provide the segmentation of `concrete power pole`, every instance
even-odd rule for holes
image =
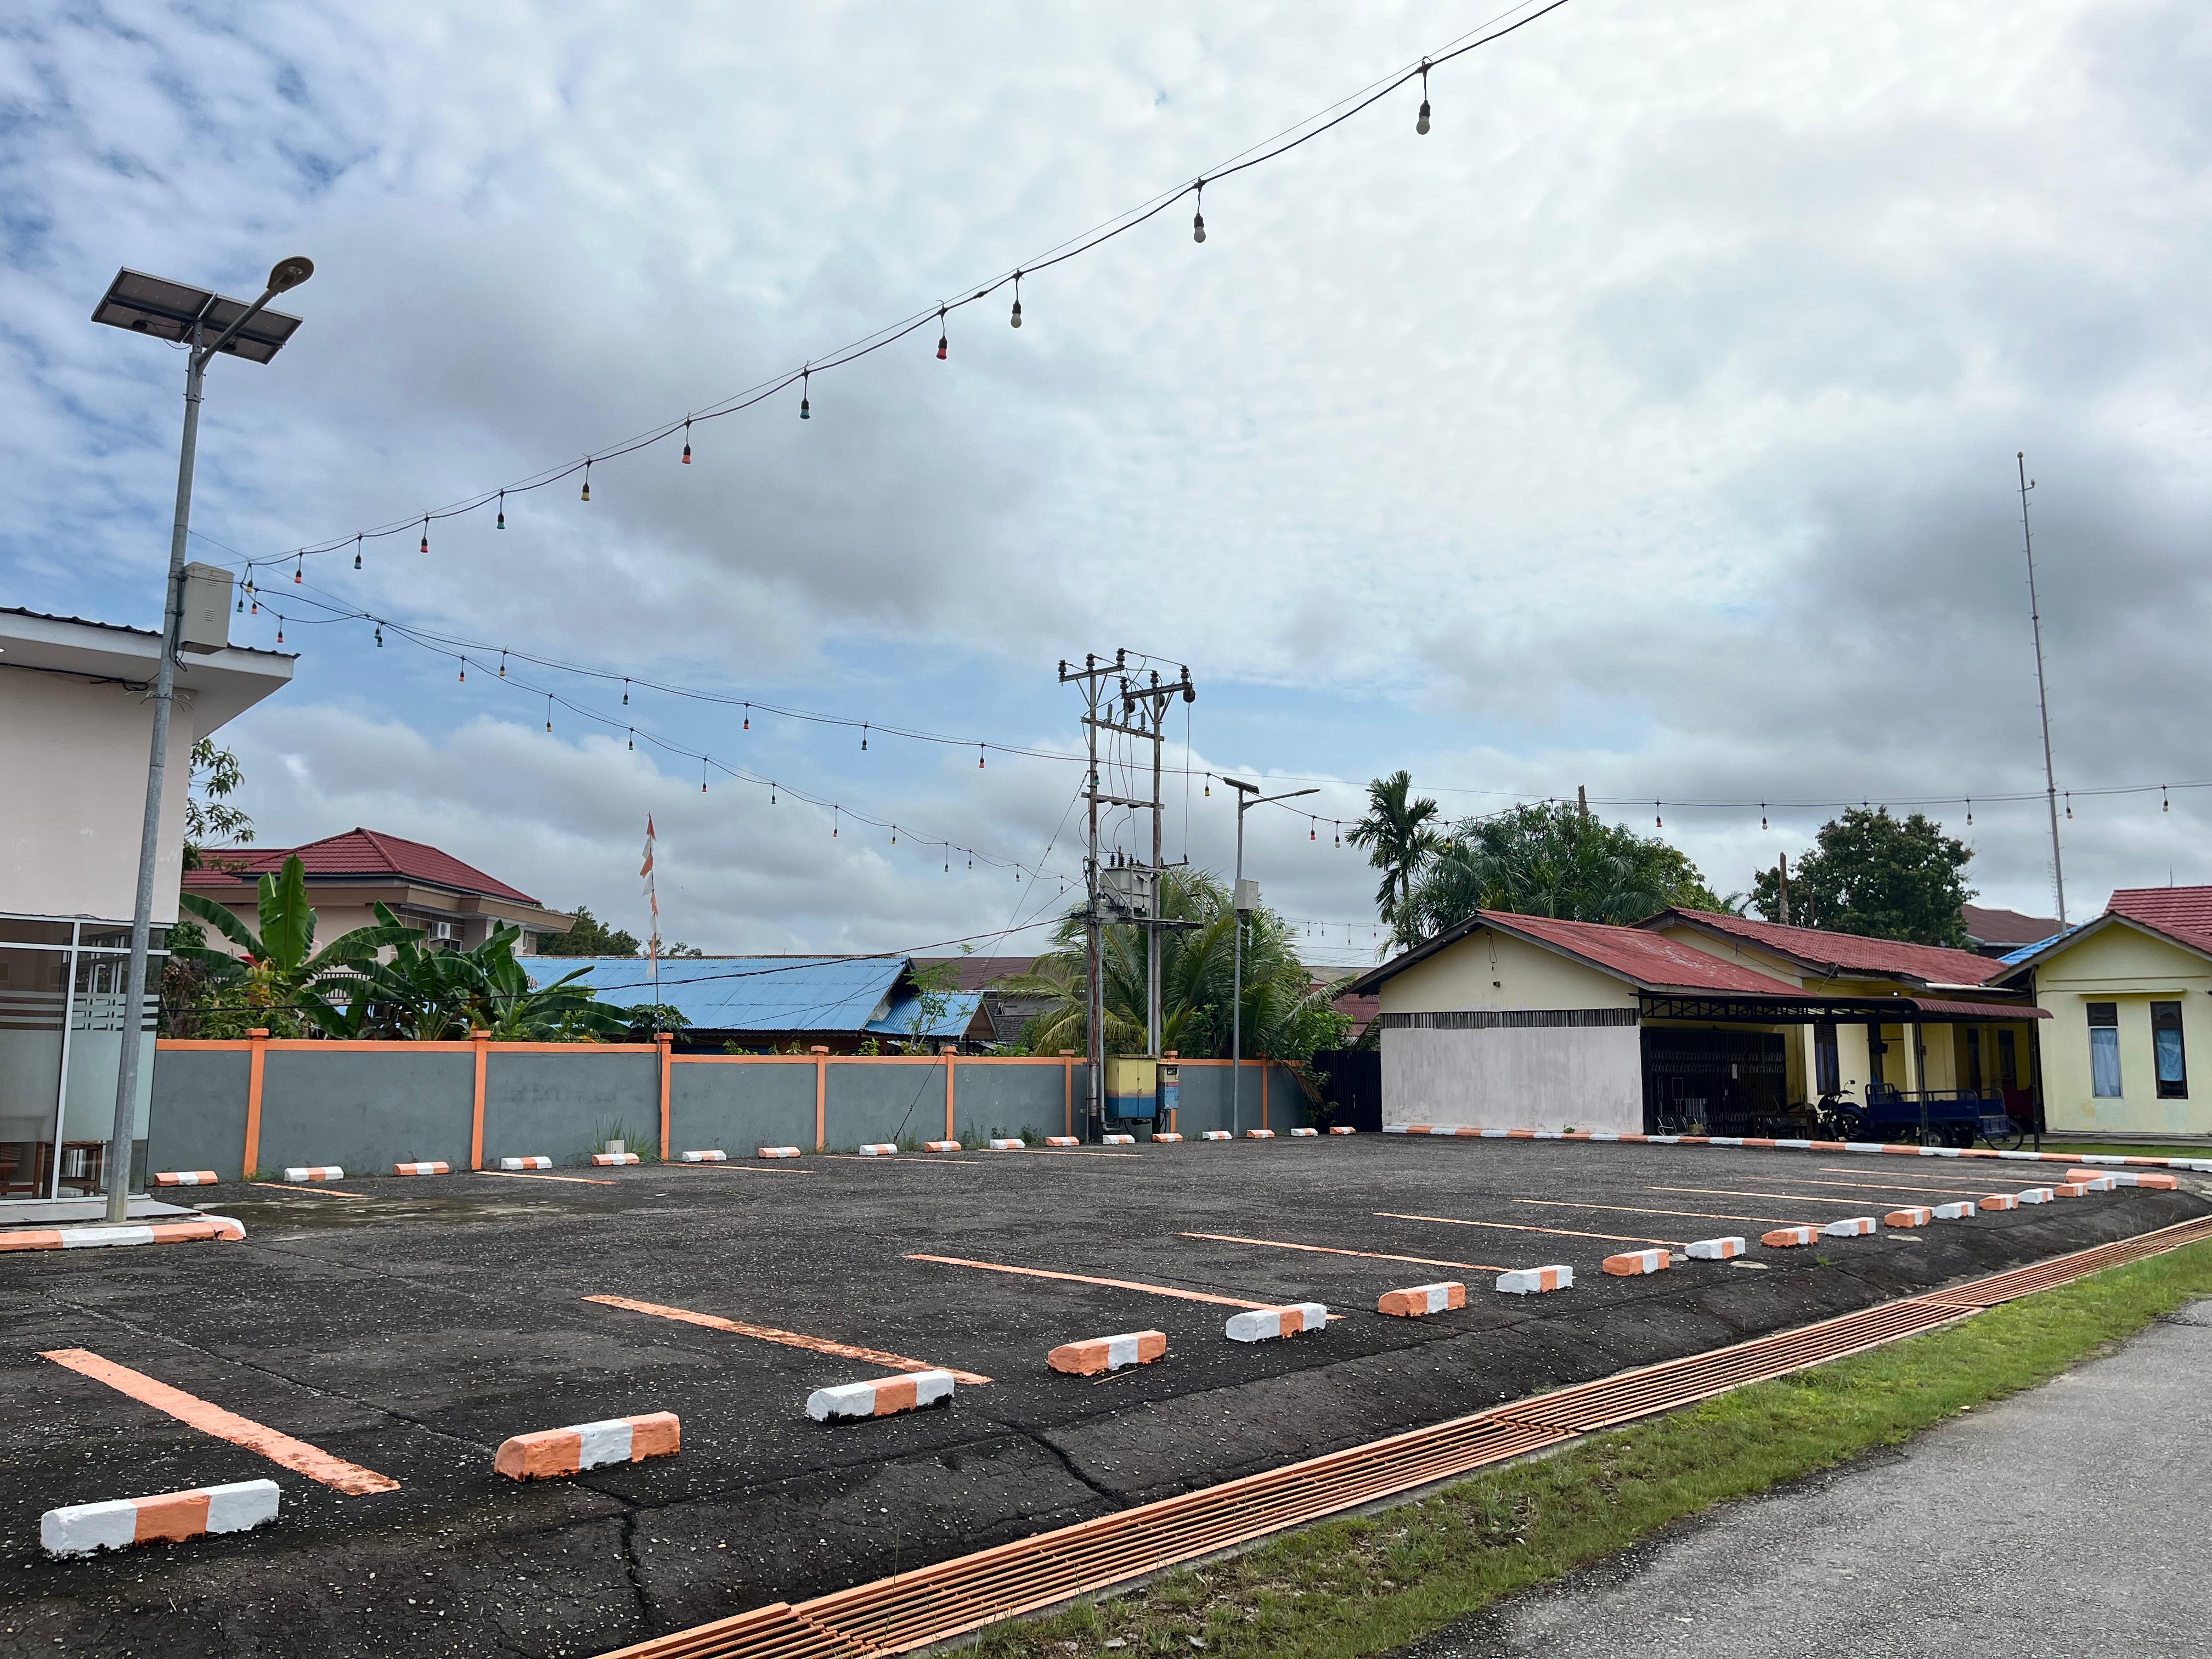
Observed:
[[[2066,915],[2057,799],[2051,737],[2045,662],[2034,568],[2027,495],[2035,484],[2025,473],[2024,451],[2016,454],[2033,637],[2052,858],[2052,872],[2058,921],[2063,929]]]

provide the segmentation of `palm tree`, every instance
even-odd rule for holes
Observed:
[[[1224,884],[1206,872],[1170,871],[1162,878],[1161,917],[1196,925],[1161,933],[1162,1048],[1193,1057],[1224,1055],[1231,1048],[1235,981],[1233,956],[1237,916]],[[1246,915],[1243,952],[1243,1025],[1246,1053],[1298,1060],[1342,1036],[1342,1018],[1329,1006],[1340,985],[1316,987],[1291,949],[1287,931],[1275,913],[1263,908]],[[1008,991],[1049,1000],[1024,1030],[1024,1043],[1033,1052],[1085,1051],[1088,1025],[1085,950],[1079,906],[1064,917],[1056,933],[1057,949],[1037,958],[1030,972],[1003,982]],[[1142,1053],[1146,1043],[1147,981],[1144,928],[1116,924],[1101,930],[1105,1053]]]
[[[1379,916],[1391,927],[1395,941],[1411,946],[1420,938],[1413,902],[1414,882],[1443,846],[1443,839],[1432,824],[1440,810],[1433,798],[1413,799],[1410,773],[1403,769],[1370,782],[1368,812],[1346,833],[1353,845],[1368,850],[1370,865],[1382,873],[1375,899]]]
[[[1484,909],[1626,926],[1674,904],[1708,909],[1718,907],[1695,866],[1675,848],[1584,814],[1571,804],[1526,804],[1499,815],[1461,822],[1415,888],[1411,910],[1417,933],[1432,938]]]
[[[349,931],[318,952],[314,946],[319,918],[308,899],[301,861],[291,855],[277,872],[261,875],[258,894],[258,934],[228,908],[198,893],[182,893],[180,908],[219,931],[241,950],[244,960],[198,944],[173,944],[173,957],[194,965],[214,982],[220,994],[235,994],[257,1017],[253,1022],[280,1036],[300,1035],[303,1021],[333,1035],[343,1027],[343,1016],[324,993],[349,988],[381,949],[421,935],[380,908],[380,923]]]

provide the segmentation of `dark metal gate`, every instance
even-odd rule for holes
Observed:
[[[1331,1125],[1352,1127],[1363,1133],[1380,1133],[1382,1126],[1380,1054],[1378,1049],[1338,1049],[1316,1051],[1311,1060],[1311,1073],[1322,1092],[1327,1119]]]

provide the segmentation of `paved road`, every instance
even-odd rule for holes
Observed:
[[[1799,1659],[1847,1654],[1898,1656],[2063,1655],[2070,1659],[2160,1659],[2203,1655],[2212,1640],[2211,1462],[2200,1450],[2212,1435],[2212,1303],[2200,1303],[2147,1331],[2112,1358],[2080,1368],[2042,1389],[1942,1425],[1897,1452],[1765,1498],[1736,1504],[1597,1569],[1407,1650],[1401,1659]]]

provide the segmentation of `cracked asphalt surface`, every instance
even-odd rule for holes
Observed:
[[[245,1221],[245,1243],[0,1257],[0,1655],[589,1655],[775,1600],[793,1600],[1570,1382],[1713,1346],[2212,1212],[2193,1177],[2177,1193],[2128,1190],[1924,1229],[1615,1279],[1597,1270],[1608,1252],[2048,1182],[2054,1167],[1718,1149],[1358,1139],[559,1172],[591,1182],[472,1175],[347,1181],[331,1194],[218,1187],[204,1207]],[[56,1562],[38,1552],[38,1517],[47,1507],[267,1475],[284,1489],[283,1518],[265,1531]],[[888,1374],[878,1365],[584,1300],[623,1296],[981,1373],[949,1409],[830,1428],[805,1419],[811,1389]],[[395,1492],[347,1497],[38,1357],[80,1346],[400,1481]],[[521,1486],[493,1474],[492,1453],[508,1434],[659,1409],[682,1418],[678,1456]],[[1346,1316],[1300,1340],[1243,1346],[1222,1339],[1228,1307],[1139,1290],[911,1260],[920,1253],[1268,1303],[1318,1299]],[[1149,1327],[1169,1335],[1164,1362],[1099,1380],[1055,1376],[1043,1364],[1055,1343]],[[1376,1314],[1382,1291],[1449,1277],[1469,1282],[1467,1310],[1413,1322]],[[1561,1261],[1577,1269],[1572,1291],[1524,1299],[1491,1291],[1491,1270]]]

